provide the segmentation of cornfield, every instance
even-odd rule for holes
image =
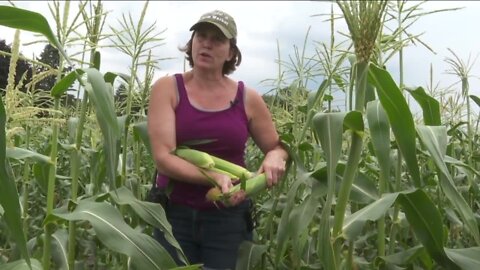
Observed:
[[[480,155],[478,130],[480,97],[471,94],[469,88],[473,62],[462,59],[452,49],[446,61],[451,68],[448,72],[459,80],[461,89],[440,89],[432,85],[407,88],[403,74],[404,49],[414,43],[421,43],[420,37],[408,33],[417,16],[429,16],[420,9],[423,2],[402,1],[334,1],[326,20],[331,27],[331,40],[317,43],[314,55],[306,55],[304,49],[296,47],[290,62],[278,59],[278,78],[264,78],[274,89],[263,96],[270,109],[281,138],[291,157],[285,177],[275,188],[256,196],[254,241],[242,243],[236,269],[480,269]],[[10,6],[0,6],[0,25],[17,29],[11,52],[0,52],[0,57],[9,57],[8,81],[2,92],[0,108],[0,269],[202,269],[198,265],[178,266],[168,253],[152,236],[153,228],[159,228],[182,255],[162,206],[145,200],[155,171],[146,130],[146,109],[153,78],[163,59],[152,54],[152,49],[162,45],[164,32],[156,32],[155,25],[144,25],[143,18],[149,7],[145,2],[140,18],[123,16],[120,29],[103,30],[108,17],[100,1],[58,2],[49,2],[56,24],[53,28],[42,14]],[[19,30],[37,33],[59,52],[59,64],[55,67],[19,55]],[[102,41],[110,39],[114,47],[130,58],[130,73],[100,72],[102,61]],[[246,158],[249,170],[257,169],[263,156],[250,141]],[[29,76],[15,72],[20,59],[44,70]],[[340,19],[348,25],[347,39],[338,43],[335,26]],[[399,78],[397,82],[386,68],[388,62],[399,58]],[[40,90],[40,81],[51,75],[55,81],[51,89]],[[74,44],[83,47],[81,53],[69,54],[67,48]],[[335,108],[331,103],[336,100],[345,102],[344,109]],[[79,6],[78,14],[69,14],[72,3]],[[70,103],[66,96],[73,91],[79,94]],[[412,102],[419,107],[420,115],[412,112]],[[311,81],[319,83],[317,89],[310,89]],[[122,95],[113,87],[121,83]],[[435,10],[448,14],[456,9]],[[80,27],[88,34],[79,38]],[[342,12],[335,15],[333,6]],[[76,18],[71,22],[64,18]]]

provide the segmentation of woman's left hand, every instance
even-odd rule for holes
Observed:
[[[259,170],[258,173],[265,173],[267,181],[267,186],[270,187],[277,184],[278,182],[284,174],[286,169],[286,162],[284,159],[285,154],[281,151],[285,151],[282,149],[274,149],[267,153]]]

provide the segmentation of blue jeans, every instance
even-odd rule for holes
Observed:
[[[166,212],[167,218],[172,226],[173,235],[179,243],[186,256],[190,264],[195,264],[202,263],[205,268],[212,269],[235,269],[238,249],[241,242],[247,240],[252,241],[252,226],[250,212],[251,201],[246,201],[236,206],[220,209],[216,209],[200,211],[189,207],[176,204],[168,203],[166,207]],[[182,264],[177,257],[175,249],[166,241],[162,233],[158,229],[154,229],[154,238],[163,246],[164,246],[177,263],[178,265]]]

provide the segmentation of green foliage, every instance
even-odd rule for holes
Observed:
[[[2,219],[6,222],[9,230],[29,267],[31,263],[29,255],[26,248],[26,240],[24,232],[23,232],[21,223],[19,197],[15,184],[15,180],[11,172],[10,164],[6,158],[6,138],[5,134],[6,120],[6,114],[2,99],[0,97],[0,186],[2,187],[0,190],[0,205],[3,209]]]

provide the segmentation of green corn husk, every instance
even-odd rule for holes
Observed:
[[[181,147],[183,148],[178,148],[174,151],[175,155],[176,155],[190,162],[198,167],[218,172],[224,174],[228,176],[232,179],[238,179],[243,182],[247,179],[252,178],[254,174],[243,167],[223,159],[214,156],[202,151]]]
[[[252,197],[256,195],[265,189],[267,185],[266,175],[262,173],[245,181],[246,185],[245,190],[247,197]],[[235,185],[230,189],[228,193],[222,193],[218,187],[214,187],[209,190],[206,195],[206,199],[213,202],[220,201],[226,203],[230,197],[241,190],[240,185]]]
[[[235,175],[231,174],[230,172],[219,169],[220,168],[213,167],[208,170],[212,171],[222,174],[226,175],[232,179],[240,179]]]
[[[177,148],[174,152],[177,156],[190,162],[198,167],[202,168],[209,169],[213,168],[215,163],[214,162],[211,156],[207,153],[200,151],[192,149],[184,148]]]
[[[214,156],[211,156],[215,164],[214,167],[221,170],[228,172],[231,174],[236,176],[235,179],[245,180],[253,177],[253,173],[249,171],[245,168],[236,164]]]

